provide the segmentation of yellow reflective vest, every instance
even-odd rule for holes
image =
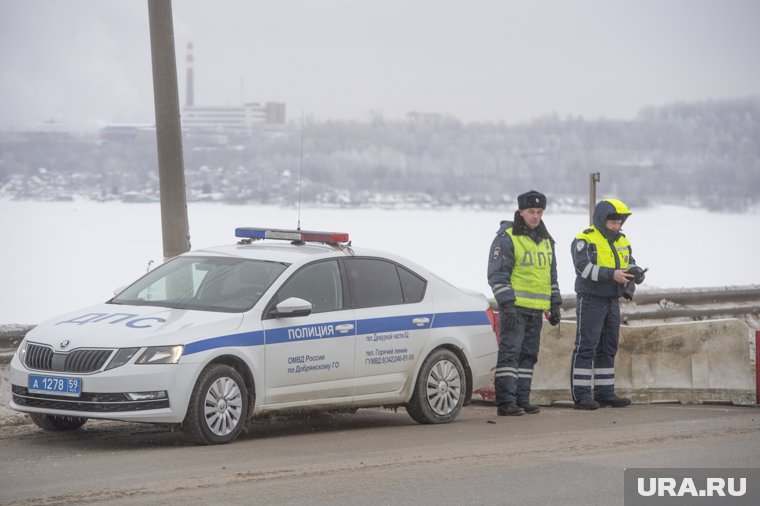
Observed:
[[[611,245],[609,240],[605,238],[595,226],[593,226],[576,235],[576,239],[584,240],[590,244],[595,245],[597,254],[596,265],[609,268],[626,270],[630,262],[630,242],[625,235],[621,234],[617,240]]]
[[[506,230],[512,240],[514,248],[514,257],[515,261],[510,280],[516,298],[515,305],[521,307],[542,310],[550,309],[551,291],[551,269],[553,252],[549,238],[541,240],[538,244],[529,237],[524,235],[514,235],[512,226]]]

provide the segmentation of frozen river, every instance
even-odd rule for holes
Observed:
[[[111,298],[114,289],[144,274],[149,264],[163,261],[159,204],[102,203],[83,201],[46,203],[0,200],[0,225],[2,272],[0,291],[0,324],[25,323],[35,324],[49,317]],[[489,246],[501,219],[512,219],[513,208],[502,212],[465,209],[368,209],[302,208],[300,225],[305,229],[348,232],[354,245],[391,251],[423,265],[458,286],[491,295],[485,277]],[[651,268],[644,287],[679,288],[760,284],[760,264],[751,255],[760,248],[757,232],[760,215],[718,213],[673,206],[634,210],[624,229],[631,241],[638,264]],[[234,228],[240,226],[295,228],[299,217],[296,209],[267,206],[192,203],[188,205],[192,248],[235,242]],[[573,237],[587,226],[588,216],[585,212],[563,212],[549,210],[543,217],[557,244],[560,291],[572,294],[574,275],[569,249]]]

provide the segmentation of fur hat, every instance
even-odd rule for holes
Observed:
[[[533,190],[531,190],[518,196],[518,208],[521,210],[531,208],[535,208],[546,209],[546,196],[540,192]]]

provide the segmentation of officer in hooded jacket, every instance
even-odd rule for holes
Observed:
[[[593,226],[582,231],[572,242],[571,251],[576,272],[575,290],[577,295],[577,329],[571,367],[571,379],[572,395],[576,409],[593,410],[601,406],[624,407],[630,404],[630,399],[618,397],[614,389],[614,361],[617,350],[621,320],[619,299],[622,295],[631,298],[633,283],[640,284],[644,279],[644,271],[635,265],[629,240],[621,231],[622,224],[632,213],[624,203],[615,199],[604,199],[596,205],[592,218]],[[593,397],[591,391],[592,379],[594,387]]]
[[[540,407],[531,404],[529,399],[534,365],[537,360],[544,311],[550,310],[549,322],[553,325],[559,324],[561,299],[558,285],[554,242],[542,220],[542,215],[546,205],[546,197],[539,192],[532,190],[518,196],[518,209],[515,213],[513,222],[503,221],[491,245],[488,268],[488,280],[500,309],[500,334],[495,382],[497,415],[506,416],[539,413]]]

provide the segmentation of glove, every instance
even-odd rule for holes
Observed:
[[[548,320],[551,326],[555,326],[559,324],[561,319],[560,310],[559,306],[555,305],[552,305],[550,311],[549,315]]]
[[[627,300],[632,300],[636,289],[635,280],[631,280],[625,287],[623,293],[623,297]]]
[[[637,284],[641,284],[645,279],[645,275],[646,269],[642,269],[641,267],[634,265],[625,272],[634,276],[633,281]]]
[[[514,330],[516,326],[517,320],[517,312],[515,306],[512,304],[507,304],[500,307],[503,317],[503,323],[505,330],[510,331]]]

